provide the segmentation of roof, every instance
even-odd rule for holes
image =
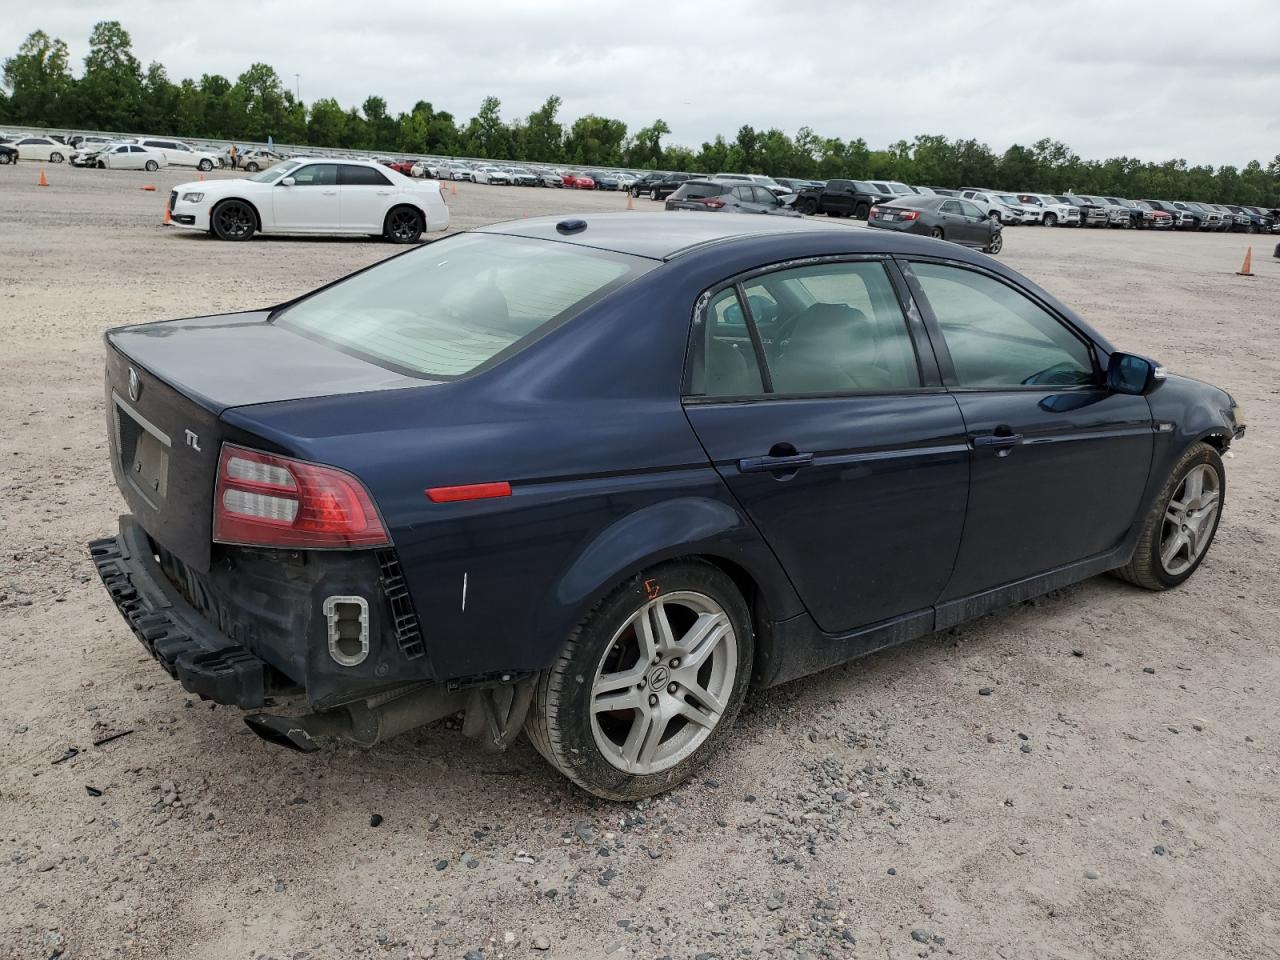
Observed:
[[[715,242],[781,233],[826,234],[833,230],[864,232],[864,228],[807,219],[761,215],[684,212],[643,213],[621,212],[601,214],[576,214],[502,222],[477,228],[482,232],[558,241],[654,259],[670,259],[692,248]],[[567,221],[584,223],[586,227],[568,234],[557,231],[557,224]]]

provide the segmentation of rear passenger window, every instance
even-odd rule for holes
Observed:
[[[379,171],[371,167],[367,167],[351,165],[339,165],[339,184],[352,186],[363,185],[385,186],[390,185],[389,179]]]
[[[764,392],[758,364],[747,322],[733,288],[729,288],[716,296],[707,309],[704,392],[706,396],[720,397],[757,395]]]
[[[915,353],[901,308],[883,266],[878,262],[856,262],[804,267],[769,275],[745,288],[749,300],[757,283],[772,291],[780,315],[768,340],[762,336],[762,345],[775,393],[792,394],[868,391],[888,392],[919,387],[921,383]]]
[[[1053,386],[1085,385],[1094,382],[1094,369],[1089,347],[1059,320],[1015,289],[986,275],[970,270],[930,263],[913,263],[911,267],[938,321],[961,387],[994,388],[1038,385]]]

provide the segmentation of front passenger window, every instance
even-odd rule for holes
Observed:
[[[337,165],[331,164],[311,164],[297,169],[291,175],[295,181],[295,186],[331,186],[337,184]]]
[[[985,274],[961,268],[921,262],[910,265],[938,321],[961,388],[999,388],[1036,385],[1053,386],[1085,385],[1094,382],[1094,370],[1090,348],[1057,318],[1013,288]]]

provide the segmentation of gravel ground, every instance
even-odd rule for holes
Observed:
[[[1157,596],[1102,577],[922,641],[748,699],[734,740],[695,781],[658,800],[619,806],[584,796],[551,771],[522,739],[506,755],[486,755],[447,722],[367,751],[339,746],[303,759],[251,737],[236,710],[195,702],[145,656],[99,586],[82,545],[110,530],[121,507],[105,458],[101,331],[122,323],[270,305],[395,252],[378,242],[278,239],[227,245],[159,225],[164,195],[182,177],[49,168],[51,187],[37,190],[35,164],[0,168],[5,241],[0,247],[0,799],[0,957],[87,958],[569,957],[1184,958],[1280,956],[1280,670],[1277,666],[1277,394],[1280,390],[1280,267],[1266,238],[1018,228],[1007,231],[1005,259],[1078,308],[1122,345],[1229,388],[1248,412],[1249,433],[1228,465],[1228,499],[1217,546],[1184,588]],[[450,199],[457,227],[536,213],[623,209],[623,196],[462,184]],[[1246,245],[1255,241],[1254,280],[1235,277]]]

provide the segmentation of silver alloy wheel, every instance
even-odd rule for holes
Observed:
[[[1206,549],[1214,528],[1220,501],[1220,482],[1216,470],[1208,464],[1201,464],[1192,468],[1183,479],[1166,509],[1161,531],[1160,548],[1160,561],[1165,573],[1177,577],[1193,566]]]
[[[678,591],[648,601],[628,618],[608,644],[593,679],[591,693],[591,725],[596,745],[612,766],[634,775],[649,775],[672,768],[696,751],[718,725],[734,689],[738,663],[738,640],[725,609],[711,597],[694,591]]]
[[[1001,253],[1003,243],[1002,232],[997,232],[992,237],[987,247],[986,252],[992,255]]]

